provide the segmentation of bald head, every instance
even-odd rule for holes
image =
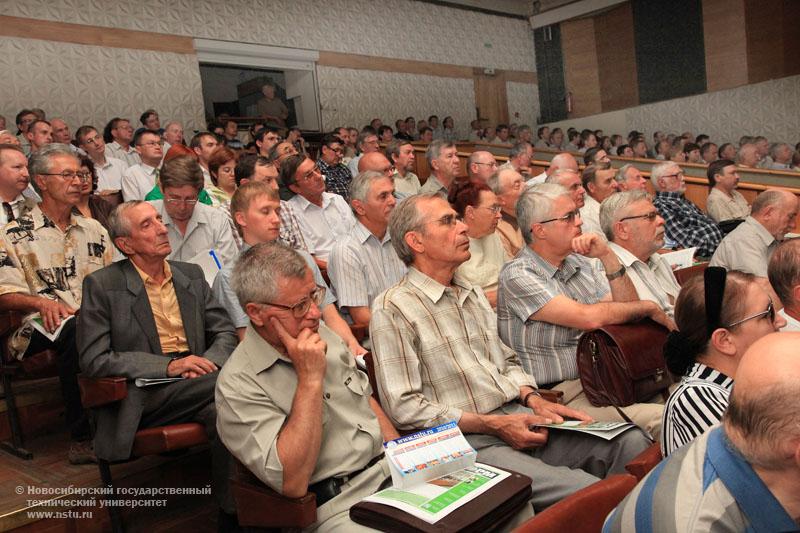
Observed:
[[[759,194],[752,206],[751,214],[766,230],[778,240],[783,240],[786,234],[794,229],[799,205],[797,196],[789,191],[771,188]]]
[[[492,175],[496,171],[498,166],[493,154],[487,151],[476,151],[471,154],[468,160],[468,173],[470,178],[479,180],[486,183]]]
[[[576,160],[572,154],[568,153],[560,153],[553,158],[546,172],[548,176],[553,174],[556,170],[567,169],[578,171],[578,165]]]
[[[383,153],[379,152],[369,152],[371,153],[366,153],[359,159],[358,166],[359,173],[367,171],[376,171],[384,173],[391,172],[392,165]]]

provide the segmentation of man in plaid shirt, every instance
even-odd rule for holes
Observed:
[[[666,235],[668,240],[686,248],[697,247],[696,255],[705,258],[711,257],[719,244],[723,236],[722,232],[715,222],[704,213],[693,203],[684,197],[686,186],[682,169],[675,162],[666,162],[655,165],[651,171],[651,180],[656,193],[654,204],[665,221]]]
[[[337,136],[333,134],[327,134],[322,138],[320,156],[317,161],[317,165],[322,173],[325,177],[327,191],[341,196],[349,201],[349,192],[348,188],[353,176],[348,168],[341,162],[344,154],[343,141]]]

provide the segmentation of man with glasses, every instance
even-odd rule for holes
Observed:
[[[116,117],[109,121],[104,129],[103,138],[106,144],[106,156],[124,161],[129,168],[142,162],[139,154],[134,147],[135,143],[133,144],[134,130],[128,119]]]
[[[20,359],[47,349],[54,349],[58,354],[58,367],[67,420],[73,442],[69,455],[70,462],[77,463],[92,461],[93,455],[88,443],[89,427],[81,405],[76,376],[79,370],[75,338],[75,322],[71,318],[81,306],[82,294],[81,286],[85,276],[111,263],[113,253],[108,233],[96,220],[82,217],[76,208],[81,196],[81,183],[92,178],[83,174],[78,159],[68,147],[60,144],[50,144],[31,155],[29,167],[33,185],[42,198],[42,202],[6,225],[0,233],[0,308],[25,313],[22,327],[12,334],[8,347],[12,357]],[[52,340],[32,325],[36,319],[50,335],[62,328]]]
[[[358,175],[358,160],[365,154],[379,151],[379,143],[378,138],[374,131],[367,130],[362,132],[358,136],[356,146],[359,153],[348,162],[347,166],[353,176]]]
[[[595,234],[581,234],[581,217],[572,196],[564,187],[553,184],[543,184],[528,190],[520,198],[517,210],[519,224],[527,246],[501,270],[497,310],[497,323],[500,336],[504,342],[518,353],[525,369],[540,387],[563,391],[565,405],[580,409],[598,420],[624,421],[614,407],[593,407],[586,398],[579,381],[576,353],[579,338],[584,331],[614,324],[622,324],[649,317],[673,330],[675,325],[654,301],[640,301],[626,268],[602,238]],[[624,407],[626,415],[656,439],[659,435],[663,405],[644,403]]]
[[[126,258],[88,276],[83,285],[84,301],[77,325],[81,367],[84,374],[91,377],[121,376],[131,380],[139,378],[185,378],[179,381],[146,388],[129,385],[127,397],[113,407],[96,411],[95,450],[98,457],[112,462],[130,459],[135,432],[140,429],[187,422],[199,422],[204,425],[212,448],[212,491],[225,512],[234,513],[233,501],[227,496],[227,480],[230,456],[216,437],[216,418],[213,400],[216,378],[237,343],[233,328],[225,311],[213,297],[201,269],[194,265],[167,260],[171,250],[168,231],[155,208],[145,201],[131,201],[119,205],[111,214],[108,221],[113,241]]]
[[[343,142],[339,137],[332,134],[327,134],[322,138],[320,156],[316,163],[325,178],[327,191],[342,196],[345,200],[349,200],[348,193],[348,188],[353,176],[347,166],[342,163],[342,158],[344,154]]]
[[[722,239],[722,232],[715,222],[701,211],[698,207],[684,196],[686,189],[683,170],[675,162],[666,162],[654,165],[651,171],[651,182],[656,192],[654,203],[665,222],[667,244],[678,245],[685,248],[697,247],[696,256],[703,258],[710,258]]]
[[[93,126],[83,125],[76,131],[75,138],[79,147],[91,158],[94,165],[95,172],[98,178],[97,191],[117,191],[121,190],[122,184],[122,177],[128,168],[125,162],[115,158],[107,156],[106,146],[102,137]]]
[[[200,254],[213,250],[222,267],[233,264],[239,252],[231,230],[231,226],[227,216],[221,210],[198,202],[199,194],[203,187],[203,175],[200,166],[193,158],[187,156],[175,158],[165,163],[160,172],[160,185],[164,200],[151,200],[167,228],[169,240],[172,250],[168,258],[177,261],[193,261]]]
[[[143,130],[136,134],[133,141],[137,152],[140,156],[141,163],[129,167],[123,174],[121,188],[124,201],[137,200],[143,200],[158,183],[158,169],[163,158],[163,142],[157,131]]]
[[[282,162],[280,169],[280,177],[282,182],[294,195],[288,202],[294,210],[305,242],[309,247],[309,251],[322,266],[326,267],[330,252],[337,239],[347,235],[355,222],[351,209],[341,195],[325,192],[325,182],[322,174],[314,161],[304,156],[298,155],[289,157]]]
[[[639,300],[650,300],[656,303],[670,318],[674,318],[674,306],[680,287],[669,263],[657,252],[664,245],[664,221],[653,204],[649,195],[640,189],[612,195],[605,199],[600,206],[599,218],[602,229],[609,242],[608,246],[616,255],[634,286]]]
[[[366,531],[349,519],[349,510],[352,505],[378,490],[390,476],[388,463],[383,460],[382,443],[399,436],[372,395],[368,377],[359,370],[343,341],[322,322],[320,307],[326,291],[317,285],[305,260],[294,250],[274,242],[258,244],[244,253],[233,270],[232,286],[249,319],[244,338],[220,373],[216,389],[217,423],[220,437],[232,454],[263,482],[287,498],[299,498],[310,492],[316,494],[317,520],[311,527],[323,531]]]
[[[477,180],[486,183],[491,176],[498,170],[498,164],[493,155],[487,151],[474,151],[468,158],[467,166],[468,176],[470,180]]]

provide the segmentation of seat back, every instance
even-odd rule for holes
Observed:
[[[675,270],[674,274],[679,284],[682,285],[694,276],[702,274],[709,265],[708,261],[693,266]]]
[[[616,474],[576,492],[558,503],[551,506],[520,526],[514,533],[553,533],[576,532],[596,532],[601,530],[606,517],[624,498],[637,485],[637,479],[629,474]]]
[[[625,467],[628,472],[639,480],[645,477],[662,459],[660,444],[657,441],[629,462]]]

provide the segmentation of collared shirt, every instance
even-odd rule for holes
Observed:
[[[129,167],[140,164],[141,160],[140,156],[133,146],[129,146],[127,150],[123,148],[120,144],[114,141],[105,145],[105,154],[107,158],[109,157],[117,159],[122,161]]]
[[[494,232],[479,239],[469,238],[470,246],[470,259],[459,266],[457,270],[460,276],[471,284],[479,286],[485,291],[493,291],[497,289],[500,271],[506,260],[505,251],[498,235]]]
[[[665,231],[667,239],[686,248],[697,247],[697,255],[704,257],[711,257],[722,239],[722,233],[719,227],[694,204],[685,198],[682,192],[657,192],[653,202],[659,213],[665,221]]]
[[[800,331],[800,321],[791,316],[787,313],[785,307],[778,312],[786,320],[787,324],[780,330],[785,332]]]
[[[353,157],[346,163],[347,167],[351,174],[351,176],[356,176],[358,173],[358,163],[363,154],[358,154]]]
[[[521,386],[536,386],[535,381],[523,371],[518,356],[501,342],[497,334],[494,314],[482,290],[455,276],[450,287],[442,285],[411,266],[407,275],[396,285],[377,297],[373,303],[370,333],[382,406],[397,428],[405,429],[430,427],[452,420],[459,421],[463,412],[486,414],[507,403],[518,400]]]
[[[526,181],[526,185],[529,187],[532,187],[538,184],[543,183],[546,181],[547,177],[548,177],[546,172],[542,172],[541,174],[537,175]]]
[[[163,200],[155,200],[150,202],[161,215],[163,224],[167,227],[168,236],[172,250],[167,259],[179,261],[192,262],[199,254],[214,250],[223,267],[233,265],[239,252],[232,234],[228,220],[220,210],[201,203],[196,204],[192,215],[187,225],[185,234],[182,234],[165,209]]]
[[[798,525],[729,439],[723,427],[716,427],[663,461],[648,474],[607,518],[603,529],[604,533],[628,532],[647,533],[654,531],[687,532],[767,532],[772,533],[798,531]]]
[[[376,296],[398,282],[405,275],[407,268],[397,255],[392,244],[388,229],[381,241],[360,222],[356,221],[349,234],[334,245],[329,258],[328,273],[337,296],[340,307],[369,307]]]
[[[231,453],[262,481],[277,491],[282,493],[284,468],[280,461],[277,443],[281,431],[292,412],[297,383],[297,375],[289,358],[281,354],[258,334],[252,326],[248,326],[243,340],[234,351],[220,372],[216,385],[217,430],[222,441]],[[326,345],[326,367],[322,395],[322,436],[319,454],[308,484],[332,477],[342,477],[363,468],[382,451],[382,436],[377,419],[369,404],[371,390],[367,376],[356,368],[354,359],[344,343],[336,334],[321,324],[318,333]]]
[[[349,186],[354,176],[348,168],[348,167],[340,163],[335,165],[328,165],[325,161],[320,158],[316,162],[321,172],[325,176],[326,188],[327,191],[342,196],[345,200],[349,201]]]
[[[395,191],[398,195],[408,196],[416,194],[420,191],[421,187],[418,176],[410,171],[406,172],[405,176],[401,176],[396,170],[393,176]]]
[[[668,262],[658,253],[651,254],[646,264],[640,260],[629,251],[616,243],[610,242],[609,246],[624,266],[640,300],[649,300],[655,302],[670,317],[674,317],[674,304],[680,290],[680,286]]]
[[[436,193],[440,193],[447,196],[449,190],[439,181],[435,175],[431,174],[426,181],[422,186],[419,191],[420,194]]]
[[[736,190],[731,191],[731,196],[729,196],[714,186],[709,193],[706,205],[706,210],[711,218],[718,223],[726,220],[739,219],[743,219],[750,214],[751,208],[744,197]]]
[[[578,340],[583,331],[547,322],[528,319],[555,297],[562,295],[583,304],[593,304],[598,302],[611,290],[599,262],[592,262],[576,254],[569,254],[557,269],[528,247],[524,247],[515,259],[506,264],[501,271],[497,303],[498,327],[500,336],[504,342],[518,353],[526,371],[534,377],[539,384],[546,384],[578,378],[576,355]]]
[[[10,206],[15,219],[32,210],[37,205],[36,201],[20,193],[15,199],[10,202],[8,202]],[[5,209],[0,209],[0,229],[9,222]]]
[[[580,210],[580,216],[583,223],[581,227],[582,233],[593,233],[599,236],[605,241],[608,241],[601,227],[599,218],[600,210],[600,203],[588,194],[586,194],[584,200],[584,205]]]
[[[200,165],[200,167],[204,177],[204,188],[207,189],[214,187],[214,184],[212,179],[211,178],[210,172],[207,168],[202,165]]]
[[[281,221],[280,234],[280,240],[288,246],[297,250],[313,253],[314,249],[308,246],[304,239],[298,222],[291,204],[287,201],[281,199],[280,203],[281,207],[280,216]]]
[[[97,189],[101,191],[106,190],[120,190],[122,186],[122,181],[123,175],[128,168],[127,164],[121,160],[111,157],[106,157],[105,164],[102,166],[96,162],[94,167],[98,178]]]
[[[762,224],[749,215],[745,220],[724,238],[711,258],[710,266],[720,266],[730,270],[737,270],[766,278],[768,274],[768,265],[770,257],[779,243],[772,234],[767,231]]]
[[[36,205],[28,212],[5,226],[0,233],[0,294],[20,293],[58,300],[75,309],[80,308],[83,279],[93,272],[110,264],[113,258],[113,246],[106,230],[95,220],[83,217],[77,210],[73,210],[68,227],[63,231],[40,210]],[[14,335],[9,344],[12,354],[20,359],[28,346],[33,330],[29,320],[40,315],[33,313],[26,316],[22,326]]]
[[[241,328],[246,327],[249,323],[249,318],[243,309],[235,293],[231,287],[231,279],[233,268],[233,264],[222,268],[214,280],[212,291],[216,298],[225,308],[235,328]],[[314,259],[306,252],[302,250],[297,250],[306,262],[308,266],[311,269],[316,285],[328,288]],[[324,300],[320,306],[321,310],[334,303],[336,299],[332,291],[328,289],[325,294]],[[243,253],[252,246],[244,242],[242,246],[241,253]]]
[[[312,246],[314,255],[322,261],[327,261],[331,250],[336,240],[348,234],[355,222],[352,212],[349,206],[341,196],[326,192],[322,192],[322,207],[313,204],[300,195],[296,195],[287,201],[294,208],[299,226],[305,242]]]
[[[130,167],[123,173],[121,187],[123,197],[124,201],[137,200],[143,200],[157,184],[158,169],[142,163]]]
[[[159,339],[163,353],[189,352],[189,348],[177,298],[172,279],[172,273],[168,262],[164,260],[164,267],[165,279],[160,284],[137,266],[135,262],[131,262],[141,278],[148,298],[155,322]]]
[[[496,230],[506,254],[506,260],[509,260],[516,256],[519,251],[525,246],[524,240],[518,225],[516,218],[511,216],[501,211],[502,217],[497,226]]]
[[[669,455],[682,446],[692,441],[721,420],[729,402],[729,398],[734,382],[732,378],[702,363],[696,362],[671,394],[666,403],[662,418],[661,448],[664,455]]]

